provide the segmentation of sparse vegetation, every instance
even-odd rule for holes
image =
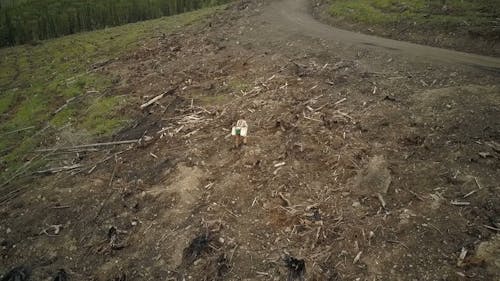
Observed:
[[[494,1],[448,0],[436,1],[422,0],[412,1],[390,0],[377,0],[373,1],[361,0],[348,1],[346,0],[333,0],[330,11],[332,15],[344,17],[347,19],[373,24],[396,24],[404,22],[408,22],[418,25],[435,26],[441,28],[455,29],[458,28],[480,28],[488,29],[493,32],[498,26],[498,17],[500,14],[500,1]]]
[[[42,130],[47,127],[57,131],[62,128],[78,131],[84,131],[92,138],[103,138],[108,137],[121,128],[128,124],[128,117],[117,113],[122,108],[130,104],[132,100],[126,96],[115,96],[110,90],[113,85],[113,77],[99,72],[89,71],[95,63],[113,59],[138,46],[144,40],[155,35],[168,32],[191,23],[215,11],[215,7],[171,17],[167,17],[88,33],[83,33],[46,41],[36,46],[26,45],[0,49],[0,112],[1,116],[0,133],[0,158],[4,180],[30,158],[30,153],[40,144],[48,130]],[[67,101],[68,105],[58,111]],[[15,131],[24,128],[30,128],[16,132]]]
[[[395,0],[331,0],[329,11],[337,23],[347,22],[360,26],[364,30],[369,29],[376,33],[396,38],[434,45],[432,40],[436,40],[435,35],[442,38],[448,34],[456,38],[466,37],[471,38],[478,38],[490,42],[500,42],[500,1],[493,1],[481,0],[477,1],[469,0],[442,0],[438,1],[422,0],[409,1]],[[414,34],[413,39],[410,34]]]

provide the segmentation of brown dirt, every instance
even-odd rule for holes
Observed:
[[[498,280],[498,241],[500,162],[500,84],[495,74],[464,66],[419,61],[383,50],[325,42],[271,28],[262,12],[267,4],[252,2],[240,2],[225,11],[180,33],[149,40],[137,51],[112,62],[102,70],[120,77],[120,84],[111,93],[131,95],[137,103],[125,113],[137,116],[134,126],[119,133],[114,139],[119,140],[148,136],[153,138],[138,145],[124,146],[68,157],[62,163],[78,163],[84,165],[78,174],[61,173],[8,187],[6,191],[23,190],[0,206],[1,272],[22,264],[32,267],[33,280],[45,280],[63,267],[73,280],[285,280],[289,271],[284,262],[285,254],[305,260],[307,280]],[[233,150],[229,132],[232,123],[242,114],[249,123],[249,145]],[[143,112],[138,106],[166,89],[178,89]],[[109,241],[108,232],[113,225],[117,230],[118,247]],[[462,265],[456,265],[462,248],[468,251]],[[48,226],[61,224],[61,231],[57,234]],[[381,208],[377,193],[381,195],[388,206]],[[470,203],[464,206],[452,205],[453,200]]]

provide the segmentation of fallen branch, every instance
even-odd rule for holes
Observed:
[[[354,120],[352,119],[354,118],[349,115],[345,113],[338,110],[334,112],[342,116],[348,118],[346,119]]]
[[[499,232],[500,232],[500,228],[498,228],[486,225],[483,225],[485,228]]]
[[[42,170],[34,172],[34,173],[39,174],[48,174],[46,173],[52,174],[61,172],[66,171],[72,170],[83,166],[80,164],[74,164],[76,165],[58,167],[52,168],[46,170]]]
[[[34,126],[29,126],[24,128],[23,128],[7,132],[0,135],[0,136],[4,136],[19,132],[27,130],[33,129],[36,127]]]
[[[453,200],[449,203],[452,205],[459,206],[469,206],[470,204],[470,202],[463,202],[455,200]]]
[[[323,121],[316,119],[306,116],[305,112],[303,112],[303,117],[306,119],[317,122],[323,122]]]
[[[35,150],[38,152],[47,152],[61,150],[67,150],[84,148],[95,147],[106,146],[115,145],[130,144],[137,143],[141,140],[139,139],[136,139],[132,140],[119,141],[111,142],[99,143],[89,144],[79,145],[70,147],[52,148]]]
[[[145,103],[140,106],[140,108],[141,110],[151,105],[156,102],[162,98],[163,98],[166,93],[161,93],[163,94],[158,95],[152,99]]]
[[[54,115],[55,115],[61,111],[68,106],[71,102],[77,98],[78,97],[73,97],[69,99],[65,102],[65,104],[60,107],[55,111],[51,114]]]
[[[278,194],[280,198],[283,202],[286,208],[287,207],[291,205],[289,200],[280,192]]]
[[[358,251],[358,253],[353,260],[353,264],[356,264],[359,260],[361,256],[362,252],[361,250],[359,253]]]
[[[172,94],[173,93],[175,89],[171,89],[158,95],[147,102],[141,105],[140,108],[142,110],[147,107],[151,105],[161,99],[166,95]]]
[[[403,243],[399,241],[395,240],[386,240],[386,242],[390,243],[397,244],[401,245],[407,249],[408,249],[410,248]]]
[[[113,193],[114,193],[112,188],[113,182],[117,168],[118,164],[118,160],[115,153],[115,164],[113,168],[112,172],[108,185],[108,189],[110,190],[106,198],[102,201],[98,210],[93,220],[95,222],[100,215],[106,203],[111,197]]]
[[[59,224],[57,225],[48,225],[48,227],[44,229],[40,232],[40,236],[42,234],[44,234],[50,237],[54,237],[59,236],[59,234],[63,225]],[[49,230],[53,230],[53,234],[48,232]]]
[[[477,189],[475,190],[474,190],[464,195],[463,198],[466,198],[472,195],[478,191]]]
[[[482,189],[482,187],[479,182],[477,178],[478,177],[474,177],[474,180],[476,184],[479,189]]]
[[[377,197],[383,209],[386,209],[386,203],[383,197],[380,193],[377,193]]]
[[[342,98],[342,99],[334,103],[334,105],[337,105],[347,100],[347,98]]]

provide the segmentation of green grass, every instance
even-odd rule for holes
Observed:
[[[37,46],[25,45],[0,49],[0,137],[0,163],[3,169],[0,173],[1,177],[6,178],[29,158],[33,157],[33,150],[38,147],[45,136],[35,133],[48,125],[58,128],[69,126],[71,130],[84,130],[95,139],[109,137],[129,123],[131,116],[123,116],[122,108],[131,103],[131,96],[113,96],[112,86],[114,78],[101,73],[88,71],[94,63],[114,59],[136,48],[152,37],[166,33],[190,24],[216,11],[219,7],[215,7],[178,15],[101,30],[68,36],[42,42]],[[62,110],[56,114],[53,113],[69,99],[77,97]],[[36,130],[27,130],[16,133],[10,132],[30,126],[36,126]]]
[[[488,0],[448,0],[442,1],[420,0],[405,1],[397,0],[332,0],[329,12],[335,17],[359,23],[384,26],[389,25],[393,26],[408,25],[412,25],[418,28],[436,28],[447,31],[479,30],[487,34],[494,35],[498,35],[499,29],[500,1],[496,0],[492,1]]]

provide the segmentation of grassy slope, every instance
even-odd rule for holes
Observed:
[[[331,15],[352,21],[371,25],[404,27],[413,25],[415,30],[422,29],[435,29],[446,32],[468,32],[468,31],[491,38],[500,35],[500,1],[496,0],[451,0],[441,1],[419,0],[408,1],[398,0],[331,0],[330,13]]]
[[[94,63],[115,58],[138,46],[142,40],[150,38],[154,35],[172,31],[177,28],[191,23],[213,12],[218,8],[210,8],[175,16],[162,18],[93,32],[83,33],[47,41],[37,46],[22,46],[0,49],[0,163],[3,167],[0,173],[4,179],[9,178],[17,168],[31,158],[30,154],[45,138],[42,128],[46,127],[84,132],[88,140],[107,137],[127,125],[127,116],[118,115],[118,110],[131,100],[125,96],[115,96],[107,90],[113,85],[113,78],[99,73],[88,71]],[[68,100],[77,97],[69,105],[56,114],[53,113]],[[12,131],[28,128],[19,132]]]

